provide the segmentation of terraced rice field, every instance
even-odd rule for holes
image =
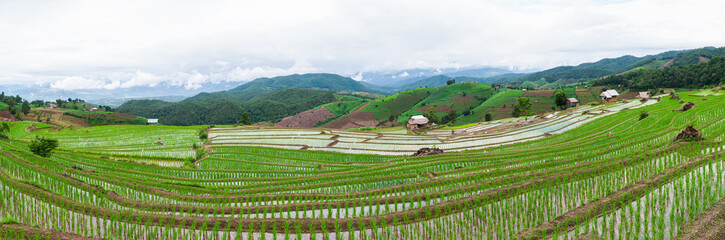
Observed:
[[[454,130],[434,130],[422,136],[414,136],[398,133],[348,131],[333,129],[281,129],[259,128],[255,129],[243,128],[214,128],[209,130],[210,146],[254,146],[293,149],[301,149],[349,153],[400,156],[410,155],[422,147],[433,147],[440,148],[446,151],[459,151],[485,148],[530,140],[539,139],[552,134],[558,134],[605,116],[613,114],[625,109],[629,111],[656,103],[656,101],[649,101],[645,103],[636,101],[628,103],[603,105],[594,107],[585,106],[545,119],[534,117],[522,118],[491,122]],[[585,112],[590,112],[598,114],[585,114]]]
[[[199,127],[127,126],[94,127],[83,130],[26,132],[29,123],[17,123],[11,127],[10,140],[0,140],[0,219],[11,218],[22,224],[0,224],[0,239],[45,237],[61,239],[56,235],[32,227],[94,238],[117,239],[567,239],[596,237],[606,239],[700,239],[722,236],[723,226],[709,224],[723,211],[725,192],[725,173],[723,137],[725,133],[725,98],[721,96],[696,97],[680,94],[684,101],[694,102],[697,106],[686,112],[674,111],[683,105],[666,97],[660,102],[615,104],[587,107],[539,120],[512,119],[460,129],[431,131],[427,136],[330,130],[213,128],[209,130],[210,141],[201,143],[196,134]],[[27,151],[27,141],[37,134],[59,139],[61,147],[49,158],[41,158]],[[701,132],[705,141],[674,142],[675,136],[689,124]],[[419,147],[435,146],[447,150],[447,154],[414,158],[405,156]],[[188,161],[193,159],[193,169],[152,163],[156,161]],[[649,111],[649,117],[639,120],[640,110]],[[191,151],[192,144],[200,144],[203,151]]]

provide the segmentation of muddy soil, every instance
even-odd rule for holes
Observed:
[[[10,224],[0,224],[0,235],[8,236],[12,236],[12,239],[25,239],[29,240],[34,239],[65,240],[86,240],[99,239],[97,238],[91,238],[73,234],[60,232],[59,231],[36,227],[23,224],[12,223]]]

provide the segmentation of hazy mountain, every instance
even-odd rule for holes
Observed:
[[[334,74],[320,73],[312,74],[298,74],[268,78],[259,78],[229,90],[209,93],[205,92],[184,100],[186,102],[203,99],[230,99],[241,102],[250,100],[264,93],[268,93],[290,88],[323,90],[337,92],[364,92],[385,94],[385,91],[368,88],[360,82],[354,80],[350,78]]]
[[[65,90],[53,89],[48,86],[42,86],[10,85],[2,86],[3,91],[8,95],[18,95],[31,100],[41,100],[52,101],[56,99],[78,98],[91,102],[95,102],[104,105],[113,105],[109,103],[115,103],[122,104],[127,99],[162,99],[172,101],[179,101],[179,98],[169,98],[163,96],[179,96],[184,98],[192,96],[201,92],[210,92],[226,90],[238,85],[238,83],[224,82],[219,83],[212,83],[204,84],[203,87],[196,89],[187,89],[182,86],[176,86],[164,84],[160,84],[153,87],[143,86],[127,88],[105,89],[91,89]],[[103,104],[100,102],[105,102],[110,104]]]
[[[583,63],[576,66],[562,66],[528,74],[511,81],[516,83],[533,82],[543,80],[547,82],[554,82],[560,80],[566,80],[575,81],[595,79],[610,75],[617,74],[640,68],[660,68],[695,64],[719,56],[725,56],[725,47],[718,48],[710,47],[697,49],[673,51],[669,51],[658,54],[639,57],[628,55],[615,58],[607,58],[591,63]]]
[[[92,104],[107,106],[116,107],[120,106],[126,102],[132,100],[159,100],[167,102],[178,102],[184,100],[190,96],[157,96],[155,97],[148,97],[126,98],[113,98],[105,99],[91,100]]]
[[[468,68],[455,68],[433,69],[412,69],[396,71],[380,72],[375,71],[371,72],[363,72],[357,77],[361,77],[362,81],[376,85],[383,86],[400,86],[412,83],[432,76],[443,75],[455,77],[459,77],[463,76],[468,77],[483,78],[496,76],[498,75],[512,73],[512,71],[502,68],[482,67],[470,67]]]

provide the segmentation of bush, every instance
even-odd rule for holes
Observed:
[[[648,117],[649,115],[649,113],[648,112],[643,110],[643,111],[640,112],[640,115],[639,120],[642,120]]]
[[[36,139],[32,140],[30,144],[29,145],[29,150],[35,154],[40,156],[43,157],[49,157],[52,153],[53,150],[58,147],[58,141],[53,139],[48,139],[44,137],[37,137],[36,135]]]
[[[208,138],[208,133],[207,133],[205,128],[200,128],[202,129],[199,129],[198,133],[199,139],[200,139],[204,140]]]
[[[8,138],[7,134],[9,131],[9,127],[8,123],[3,123],[1,127],[0,125],[0,139],[9,139],[9,136]]]
[[[486,113],[488,114],[485,114],[485,121],[487,121],[487,122],[492,120],[492,115],[490,113]]]

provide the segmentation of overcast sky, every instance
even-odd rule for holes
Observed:
[[[312,72],[330,72],[352,77],[362,71],[386,71],[416,68],[437,68],[479,66],[495,66],[522,69],[542,69],[563,65],[570,65],[629,54],[640,56],[669,50],[697,48],[707,46],[725,47],[725,0],[643,0],[621,1],[585,0],[518,1],[514,0],[488,1],[448,0],[444,1],[396,0],[368,1],[317,0],[265,1],[25,1],[1,0],[0,5],[0,84],[32,83],[59,89],[109,89],[170,84],[195,89],[206,83],[224,81],[243,82],[259,77]]]

